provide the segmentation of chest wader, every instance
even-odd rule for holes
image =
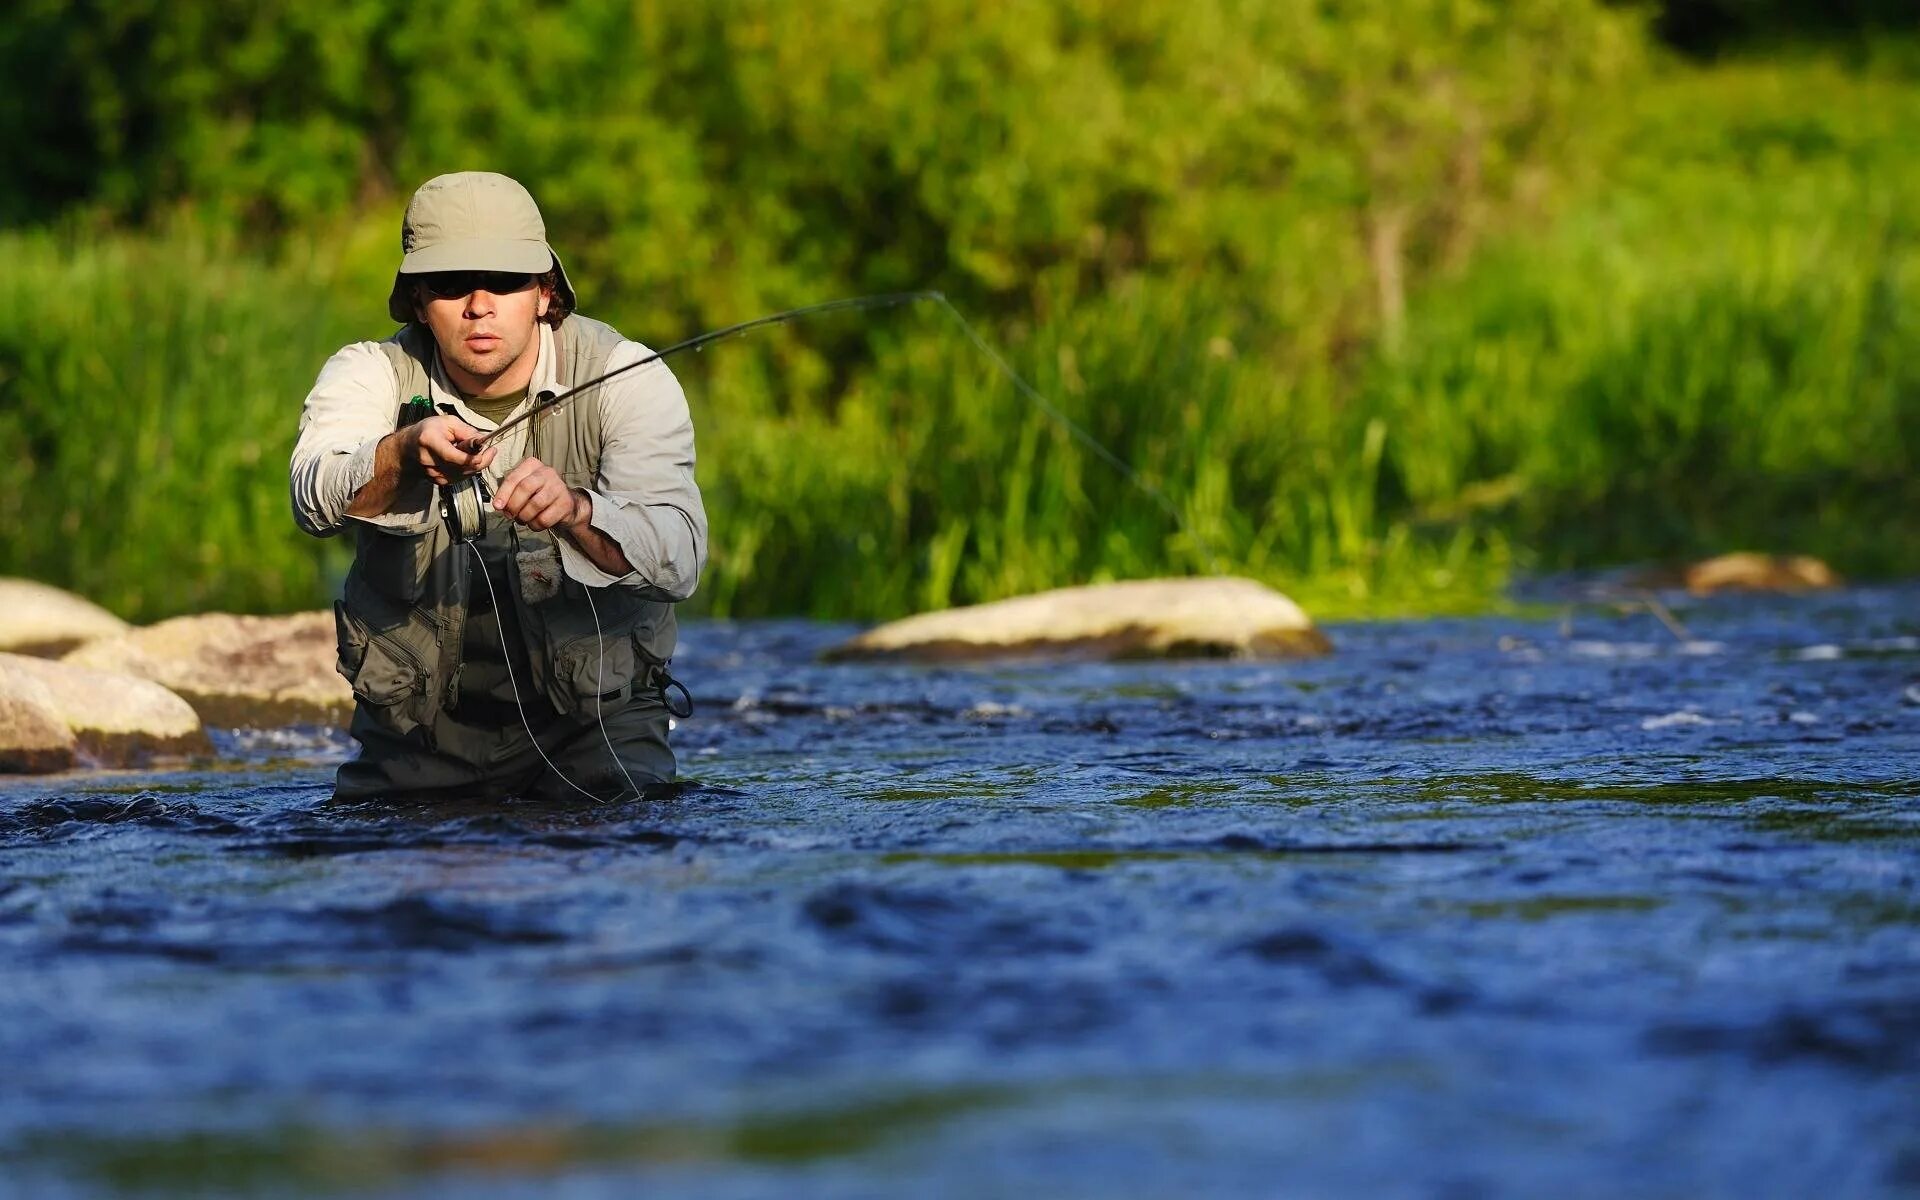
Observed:
[[[672,755],[665,748],[666,709],[661,696],[677,632],[672,606],[619,585],[595,589],[590,609],[585,587],[564,574],[554,533],[531,531],[491,513],[481,552],[489,576],[480,579],[473,548],[457,540],[444,517],[424,530],[396,531],[356,522],[356,555],[335,608],[340,672],[352,683],[356,705],[352,733],[363,743],[360,758],[340,769],[340,794],[367,795],[477,787],[542,766],[520,725],[515,689],[505,678],[510,664],[518,696],[533,729],[564,722],[590,734],[601,759],[609,758],[597,727],[602,720],[625,731],[639,718],[659,726],[643,739],[658,746],[640,765],[652,779],[672,778]],[[553,468],[570,488],[593,488],[599,470],[601,435],[598,403],[572,403],[532,421],[526,453]],[[382,344],[398,378],[395,427],[432,412],[434,347],[430,331],[411,324]],[[559,389],[596,377],[623,338],[606,325],[572,314],[553,335]],[[466,670],[468,649],[506,635],[506,652],[498,640]]]

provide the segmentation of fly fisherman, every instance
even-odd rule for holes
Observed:
[[[707,554],[707,521],[695,481],[693,428],[683,391],[664,363],[641,366],[512,428],[492,447],[478,442],[541,400],[646,357],[648,349],[573,311],[576,297],[530,194],[500,174],[464,172],[432,178],[413,195],[402,225],[402,253],[387,310],[404,327],[384,341],[351,344],[329,358],[306,400],[291,465],[292,503],[297,524],[317,537],[352,529],[357,549],[336,614],[340,668],[357,697],[351,731],[362,752],[338,770],[337,797],[611,797],[674,777],[667,704],[684,693],[666,672],[677,634],[672,604],[692,594]],[[463,511],[454,503],[477,475],[492,496]]]

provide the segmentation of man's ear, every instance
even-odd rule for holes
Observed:
[[[419,284],[410,284],[409,293],[416,320],[423,325],[427,324],[425,302],[422,289]]]
[[[539,295],[537,304],[536,319],[542,319],[548,314],[553,298],[553,286],[542,281],[539,288]]]

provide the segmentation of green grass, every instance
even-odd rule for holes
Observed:
[[[1321,616],[1467,611],[1493,604],[1516,569],[1598,565],[1748,547],[1818,553],[1854,575],[1920,574],[1920,173],[1906,135],[1920,124],[1920,90],[1895,54],[1891,66],[1849,72],[1817,60],[1668,70],[1594,127],[1591,158],[1550,221],[1493,235],[1471,261],[1414,292],[1399,349],[1355,347],[1300,361],[1200,278],[1135,280],[1053,311],[1045,322],[987,329],[1021,371],[1179,511],[1101,462],[1000,378],[931,308],[828,321],[766,342],[734,341],[677,364],[694,406],[715,554],[695,607],[716,614],[872,618],[1104,578],[1225,570],[1271,581]],[[0,486],[5,571],[69,586],[136,620],[211,608],[264,612],[321,605],[339,576],[342,548],[300,536],[287,513],[285,468],[302,396],[327,353],[346,340],[385,335],[367,271],[316,257],[267,264],[193,236],[12,232],[0,247],[0,434],[25,452]],[[696,331],[646,328],[643,314],[599,312],[657,345]]]
[[[272,611],[315,607],[327,598],[339,560],[291,528],[286,472],[302,395],[326,355],[347,337],[328,302],[291,270],[268,270],[189,235],[155,239],[11,234],[0,240],[0,400],[0,440],[21,450],[0,488],[0,535],[6,571],[67,586],[131,618],[150,619],[195,610]]]

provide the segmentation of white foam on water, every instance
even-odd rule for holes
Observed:
[[[1687,726],[1709,726],[1718,723],[1692,710],[1685,710],[1643,719],[1640,724],[1641,729],[1648,731]]]
[[[1579,657],[1644,659],[1656,656],[1660,651],[1659,644],[1634,642],[1620,643],[1592,640],[1574,640],[1567,645],[1569,653]]]
[[[1795,653],[1795,658],[1802,661],[1817,661],[1836,660],[1843,657],[1844,651],[1840,646],[1831,644],[1821,644],[1802,648]]]

